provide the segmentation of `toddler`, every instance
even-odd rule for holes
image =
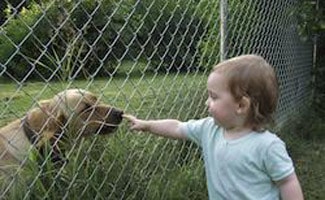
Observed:
[[[266,130],[266,125],[272,121],[272,116],[277,107],[278,95],[278,88],[276,76],[273,69],[262,57],[255,55],[243,55],[222,62],[215,66],[209,76],[207,82],[208,98],[206,102],[210,116],[202,119],[183,122],[173,119],[151,120],[142,120],[126,113],[123,117],[129,121],[131,130],[146,131],[158,135],[171,138],[192,140],[202,148],[207,180],[209,199],[218,200],[243,200],[247,199],[260,200],[303,200],[303,195],[299,182],[294,170],[293,163],[286,150],[284,142],[274,134]]]

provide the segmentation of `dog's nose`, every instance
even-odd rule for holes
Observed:
[[[115,118],[116,118],[118,122],[121,122],[123,118],[122,115],[123,117],[124,112],[121,110],[115,108],[113,109],[114,117]]]

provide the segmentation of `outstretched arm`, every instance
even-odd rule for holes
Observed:
[[[182,131],[180,127],[181,122],[177,120],[173,119],[152,120],[145,120],[137,119],[135,116],[123,114],[123,118],[129,121],[131,130],[142,131],[147,131],[160,136],[177,139],[186,139],[186,136]]]

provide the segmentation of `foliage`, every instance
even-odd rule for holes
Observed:
[[[234,0],[229,2],[225,8],[226,12],[225,16],[226,18],[225,37],[225,49],[226,57],[231,57],[245,53],[263,53],[257,48],[252,46],[253,42],[252,42],[259,33],[263,32],[263,28],[260,24],[267,24],[273,28],[267,31],[271,31],[276,32],[280,30],[281,24],[277,25],[278,22],[272,18],[265,19],[266,11],[260,12],[266,5],[258,4],[254,4],[250,1]],[[221,29],[220,25],[221,21],[220,11],[220,1],[216,0],[208,1],[201,1],[198,7],[200,9],[201,17],[204,21],[205,27],[205,31],[199,43],[198,48],[200,53],[197,56],[197,65],[205,69],[210,69],[220,61],[220,43]]]
[[[324,99],[325,86],[324,82],[325,72],[324,68],[325,64],[324,54],[325,52],[325,14],[324,16],[325,8],[325,1],[318,0],[314,1],[310,0],[299,0],[296,9],[292,10],[292,15],[297,19],[298,25],[298,30],[301,37],[305,40],[313,41],[313,43],[316,47],[313,52],[316,60],[314,62],[313,72],[314,80],[312,84],[314,94],[313,99],[313,103],[317,108],[315,113],[317,117],[321,119],[321,120],[325,119],[325,110]]]
[[[156,71],[176,71],[190,70],[194,68],[194,61],[193,59],[197,53],[196,50],[197,45],[204,33],[204,24],[195,7],[196,5],[194,1],[179,0],[177,1],[154,1],[144,0],[135,9],[135,20],[130,20],[136,22],[138,29],[133,31],[139,36],[137,38],[140,44],[144,49],[143,55],[144,59],[151,61]]]
[[[24,58],[24,53],[39,53],[31,41],[32,36],[30,33],[30,27],[35,26],[38,17],[41,13],[37,6],[31,6],[30,9],[22,9],[20,13],[20,17],[16,19],[12,19],[8,25],[2,28],[2,32],[5,33],[0,35],[0,62],[6,64],[9,73],[15,73],[15,76],[20,77],[25,76],[27,71],[31,69],[25,66],[28,66],[28,61]],[[28,50],[20,47],[23,43],[30,48]],[[24,65],[19,65],[19,63],[24,63]],[[42,40],[42,37],[39,37],[39,40]],[[35,51],[30,51],[31,48]]]
[[[219,61],[220,45],[220,30],[219,1],[215,0],[189,1],[182,0],[174,1],[144,1],[127,0],[122,3],[116,0],[92,1],[88,0],[76,2],[68,0],[56,1],[29,2],[28,8],[22,8],[19,13],[6,12],[8,20],[2,29],[4,34],[0,34],[0,60],[8,69],[6,74],[19,79],[36,78],[46,80],[60,77],[66,69],[70,69],[69,78],[73,78],[101,76],[112,76],[117,73],[116,64],[126,60],[142,60],[150,62],[147,69],[159,71],[191,71],[201,69],[209,69]],[[268,31],[276,41],[282,39],[277,37],[285,24],[280,24],[273,17],[272,9],[260,11],[265,7],[269,7],[270,3],[266,1],[259,4],[240,0],[229,1],[229,13],[237,13],[228,17],[227,50],[228,57],[244,53],[265,53],[258,47],[254,46],[255,34],[265,32],[265,27],[260,25],[267,23],[273,29]],[[321,31],[323,26],[322,7],[316,13],[314,4],[309,1],[300,1],[301,5],[291,12],[298,19],[300,32]],[[286,8],[279,7],[278,12],[286,14]],[[72,68],[65,65],[70,63],[74,63]],[[238,10],[247,10],[239,13]],[[264,15],[270,16],[267,20]]]
[[[325,177],[324,167],[325,163],[325,159],[324,155],[325,151],[324,145],[325,139],[324,133],[325,129],[324,122],[325,118],[320,118],[318,114],[318,109],[317,105],[308,105],[305,110],[298,115],[292,117],[292,119],[283,125],[279,132],[279,136],[283,139],[286,144],[288,151],[294,162],[296,172],[301,184],[305,199],[316,200],[325,198],[325,188],[318,185],[324,185],[324,179],[321,177]]]
[[[205,0],[201,1],[198,7],[200,15],[203,20],[204,28],[205,31],[200,40],[197,47],[199,52],[197,56],[197,65],[205,69],[211,69],[213,65],[217,64],[220,60],[219,61],[220,54],[219,56],[220,48],[220,26],[219,5],[219,1],[215,0],[209,1],[211,0]]]
[[[324,8],[325,4],[324,1],[316,0],[318,1],[308,0],[299,0],[297,6],[293,9],[291,14],[297,19],[298,23],[298,30],[301,36],[307,38],[312,39],[312,37],[325,31],[325,21]]]
[[[115,0],[92,1],[88,0],[78,2],[66,0],[62,1],[57,0],[39,4],[32,2],[27,8],[23,8],[21,12],[15,17],[9,11],[8,18],[12,18],[3,26],[4,33],[0,37],[0,62],[5,64],[8,68],[7,74],[18,79],[38,78],[44,80],[50,80],[56,78],[63,71],[62,67],[71,60],[75,60],[75,66],[70,68],[70,78],[101,76],[113,76],[117,71],[114,67],[118,61],[138,59],[151,61],[151,68],[158,71],[162,70],[167,71],[191,70],[195,66],[192,58],[197,57],[197,45],[203,36],[206,24],[200,17],[193,1],[140,1],[128,0],[121,3]],[[67,52],[67,49],[75,49],[76,51]]]
[[[88,53],[92,52],[91,45],[95,45],[89,42],[84,48],[84,43],[89,41],[84,41],[80,32],[80,28],[88,23],[84,16],[88,16],[97,6],[95,1],[83,1],[82,6],[75,7],[72,1],[55,1],[42,5],[32,3],[28,9],[24,9],[19,13],[18,17],[9,21],[4,28],[6,34],[2,34],[2,40],[0,47],[11,44],[7,38],[13,38],[14,45],[9,46],[9,48],[0,48],[5,49],[5,53],[0,54],[0,61],[9,67],[8,73],[15,77],[20,79],[25,78],[32,78],[51,79],[56,76],[51,72],[61,72],[59,68],[70,59],[76,60],[76,56],[85,68],[90,75],[93,71],[97,71],[97,67],[91,66],[100,62],[105,63],[99,58],[95,64],[90,58],[96,58],[96,56],[102,56],[99,51],[95,56]],[[76,55],[70,55],[71,51],[67,52],[68,48],[82,50],[82,52],[78,51]],[[80,65],[69,74],[74,74],[81,71]],[[95,32],[88,27],[83,30],[86,31],[98,33],[98,28]],[[59,63],[53,63],[53,58],[59,58]],[[106,1],[109,9],[113,1]],[[16,28],[25,28],[17,33]],[[10,34],[19,34],[16,38]],[[24,74],[15,73],[23,70]],[[18,53],[14,53],[15,49],[19,49]],[[103,16],[96,16],[104,20]],[[110,12],[108,8],[105,12]],[[85,11],[84,8],[90,9]],[[79,21],[74,22],[77,18]],[[89,40],[93,40],[90,36]]]

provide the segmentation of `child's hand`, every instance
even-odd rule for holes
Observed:
[[[171,138],[178,139],[185,139],[187,138],[183,132],[182,131],[180,127],[181,122],[177,120],[173,119],[169,119],[151,120],[142,120],[138,119],[134,116],[126,114],[124,114],[123,117],[125,119],[130,123],[130,129],[132,130],[149,132],[155,135]]]
[[[146,131],[147,127],[146,125],[146,121],[138,119],[136,117],[132,115],[127,114],[123,114],[123,118],[127,120],[130,124],[130,129],[133,130],[142,131]]]

